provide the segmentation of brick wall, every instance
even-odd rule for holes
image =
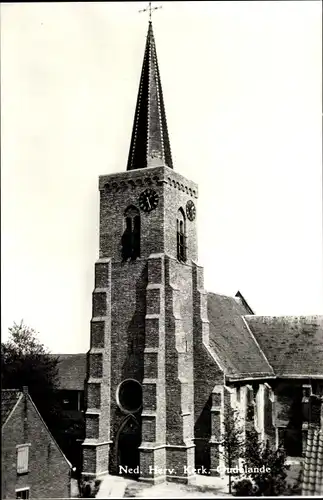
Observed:
[[[192,269],[193,279],[193,297],[194,319],[193,323],[194,339],[194,379],[197,383],[195,393],[195,420],[196,422],[215,385],[224,383],[224,373],[222,367],[218,362],[214,352],[210,349],[209,340],[209,324],[207,312],[207,294],[204,289],[204,276],[202,267],[194,264]]]
[[[25,402],[24,397],[5,425],[2,430],[2,499],[16,498],[15,489],[29,487],[31,498],[65,498],[70,496],[70,467],[59,448],[48,432],[38,413],[29,399]],[[17,475],[17,455],[16,446],[30,442],[29,453],[29,473]]]
[[[166,432],[167,442],[174,444],[190,443],[194,436],[194,391],[193,368],[193,327],[192,288],[192,275],[190,266],[178,263],[175,259],[166,258],[166,349],[165,353],[166,373],[167,428]]]
[[[113,442],[111,450],[111,467],[115,470],[117,458],[116,437],[125,415],[118,407],[116,398],[118,387],[125,379],[133,379],[142,383],[144,374],[145,317],[147,274],[147,262],[143,260],[124,263],[114,262],[112,266],[112,288],[111,311],[111,364],[113,368],[111,372],[111,387],[110,391],[111,405],[111,438]]]
[[[85,421],[86,425],[86,438],[83,444],[83,474],[87,475],[103,473],[107,472],[109,465],[110,425],[110,390],[111,368],[111,260],[102,258],[95,265],[95,288],[93,294],[93,305],[91,325],[91,346],[87,360],[86,403]]]
[[[185,211],[186,201],[193,200],[195,204],[198,195],[196,184],[188,180],[168,167],[155,167],[148,170],[144,169],[134,170],[100,177],[99,181],[100,197],[100,248],[101,256],[110,257],[120,261],[122,235],[125,227],[124,222],[124,211],[130,204],[139,207],[139,196],[147,187],[156,191],[159,197],[159,202],[157,208],[149,213],[140,211],[141,221],[141,258],[148,258],[150,254],[163,253],[176,258],[176,219],[177,211],[181,206]],[[197,260],[197,247],[196,222],[187,221],[188,251],[188,259]]]

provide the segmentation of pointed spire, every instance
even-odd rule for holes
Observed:
[[[173,168],[166,118],[155,44],[151,20],[149,22],[147,37],[140,82],[134,121],[130,148],[127,167],[128,170],[164,165]]]

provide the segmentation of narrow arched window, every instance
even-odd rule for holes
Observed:
[[[184,212],[182,208],[181,207],[178,211],[177,216],[177,257],[179,261],[184,262],[187,260],[187,253],[186,230],[186,221]]]
[[[122,238],[122,257],[124,261],[129,259],[133,260],[140,257],[140,217],[139,210],[134,206],[130,206],[125,210],[124,217],[124,232]]]

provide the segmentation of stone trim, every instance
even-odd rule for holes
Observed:
[[[101,476],[109,475],[109,471],[108,470],[97,473],[87,472],[83,472],[80,474],[84,477],[90,477],[97,478]]]
[[[109,440],[107,441],[103,441],[101,442],[96,439],[85,439],[83,443],[82,442],[82,446],[87,447],[96,447],[105,445],[110,444],[112,444],[113,441]]]
[[[195,444],[183,445],[179,445],[163,444],[154,446],[152,443],[152,446],[149,446],[149,443],[145,443],[141,445],[140,445],[139,449],[145,451],[149,451],[149,452],[154,450],[167,448],[168,449],[182,449],[186,450],[188,449],[195,448]]]
[[[142,177],[134,178],[127,180],[123,180],[111,179],[110,182],[106,182],[100,183],[99,190],[103,190],[106,192],[113,193],[121,191],[125,191],[129,189],[134,189],[138,187],[145,188],[143,187],[147,186],[166,184],[171,187],[180,191],[184,192],[193,198],[198,198],[198,189],[193,189],[187,185],[174,179],[173,180],[169,175],[165,180],[156,175],[152,176],[147,175],[147,172],[144,172]]]

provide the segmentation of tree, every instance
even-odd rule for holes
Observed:
[[[21,389],[26,385],[31,397],[44,420],[61,448],[66,455],[77,468],[79,473],[81,465],[81,451],[80,440],[84,439],[84,422],[65,414],[59,391],[58,366],[59,358],[51,355],[37,337],[36,331],[25,325],[22,320],[19,324],[15,323],[9,330],[9,340],[1,344],[1,373],[2,389]]]
[[[37,334],[34,329],[27,326],[21,320],[20,324],[14,323],[9,330],[9,340],[1,344],[1,374],[2,388],[7,389],[21,389],[25,386],[28,386],[28,390],[37,408],[47,424],[52,429],[57,424],[60,411],[60,406],[57,399],[58,377],[58,358],[50,356],[43,344],[37,338]]]
[[[250,482],[253,486],[249,491],[248,495],[265,496],[280,496],[286,493],[288,488],[286,480],[289,467],[286,463],[286,456],[284,448],[281,446],[277,449],[273,448],[267,440],[265,443],[260,441],[258,433],[253,429],[246,432],[246,443],[244,457],[245,464],[244,467],[246,477],[242,480],[236,482],[233,486],[234,494],[241,497],[241,488],[246,491],[246,478],[249,478]]]
[[[240,472],[235,473],[231,470],[239,467],[239,460],[242,455],[245,443],[244,431],[241,419],[238,410],[234,409],[228,404],[225,409],[224,433],[221,441],[222,449],[220,453],[224,460],[225,466],[228,470],[229,488],[229,493],[232,494],[232,476],[236,475]]]

